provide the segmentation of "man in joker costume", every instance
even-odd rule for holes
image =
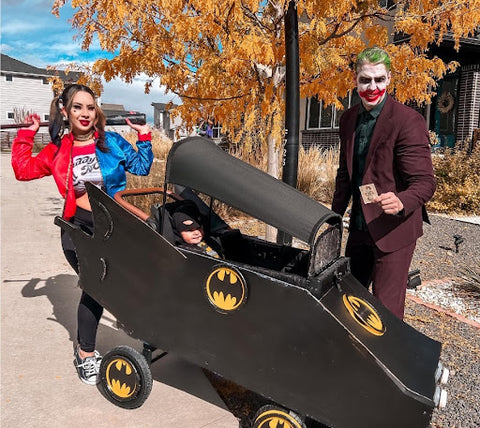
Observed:
[[[417,239],[423,234],[422,220],[428,221],[424,205],[433,196],[436,187],[431,158],[428,134],[424,118],[414,110],[394,100],[386,91],[391,79],[390,58],[384,50],[374,47],[362,51],[357,58],[355,70],[356,88],[362,102],[345,111],[340,120],[340,157],[332,206],[332,210],[342,216],[352,200],[349,233],[345,255],[351,258],[351,273],[366,287],[372,286],[373,294],[396,316],[403,320],[408,274]],[[363,189],[368,189],[368,197],[362,196]]]

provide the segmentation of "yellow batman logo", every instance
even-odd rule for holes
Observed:
[[[261,413],[255,420],[254,426],[260,428],[302,428],[302,426],[297,420],[284,410],[276,409],[272,409]]]
[[[208,277],[206,283],[206,291],[209,301],[218,309],[223,312],[229,312],[237,309],[246,299],[246,286],[241,274],[234,269],[222,266],[223,267],[217,267]]]
[[[354,296],[348,295],[343,295],[343,301],[345,306],[352,317],[369,332],[375,335],[380,336],[385,333],[386,329],[380,317],[373,307],[364,300]]]
[[[137,375],[129,362],[121,358],[116,358],[109,363],[106,370],[106,378],[108,386],[112,393],[121,398],[127,398],[132,396],[136,390],[137,386]]]

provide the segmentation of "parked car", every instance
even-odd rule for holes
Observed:
[[[238,416],[241,426],[263,427],[302,427],[327,426],[340,428],[363,427],[428,427],[435,407],[445,405],[446,394],[440,383],[447,377],[440,361],[441,344],[427,337],[393,315],[350,274],[349,258],[341,257],[342,217],[288,185],[231,156],[208,139],[192,136],[174,144],[167,159],[165,183],[185,187],[184,197],[198,200],[190,189],[221,201],[285,232],[305,244],[297,247],[277,244],[240,233],[210,210],[211,204],[198,203],[210,220],[206,232],[220,243],[225,258],[221,259],[175,246],[169,209],[179,197],[157,189],[140,189],[116,194],[115,201],[95,186],[87,186],[94,217],[95,231],[92,236],[57,216],[56,223],[69,233],[76,246],[79,258],[81,287],[115,316],[125,332],[145,343],[143,353],[123,345],[104,355],[101,367],[101,384],[107,398],[120,407],[134,408],[142,405],[149,395],[152,385],[150,366],[153,350],[159,349],[178,356],[258,397],[258,407]],[[158,192],[160,201],[151,214],[143,212],[126,200],[126,196]]]

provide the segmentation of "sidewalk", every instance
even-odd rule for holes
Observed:
[[[480,225],[480,216],[471,216],[469,217],[453,217],[453,219],[460,221],[476,224]]]
[[[55,215],[61,214],[62,200],[51,177],[24,183],[15,180],[10,164],[10,155],[1,153],[1,182],[1,408],[0,425],[4,428],[22,427],[27,428],[60,427],[74,428],[88,426],[98,428],[119,426],[127,428],[142,427],[177,428],[238,428],[238,422],[228,411],[199,368],[170,354],[152,365],[153,386],[152,393],[143,406],[135,410],[125,410],[115,406],[106,400],[97,388],[80,383],[73,365],[73,345],[76,333],[76,309],[80,294],[75,274],[65,260],[60,245],[60,229],[52,223]],[[142,344],[116,329],[113,317],[107,312],[102,319],[98,333],[98,350],[103,354],[118,345],[129,345],[141,351]]]

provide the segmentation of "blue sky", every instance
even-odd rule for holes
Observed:
[[[1,0],[1,52],[13,58],[34,66],[44,68],[49,65],[67,64],[71,62],[90,63],[99,58],[108,57],[108,53],[101,51],[98,44],[94,44],[88,52],[81,51],[81,40],[75,40],[76,32],[68,21],[73,14],[69,3],[60,9],[60,17],[56,18],[50,11],[54,0]],[[139,75],[131,85],[117,80],[104,84],[104,91],[101,99],[103,103],[123,104],[126,110],[134,110],[146,113],[149,121],[153,121],[153,111],[152,102],[180,102],[173,94],[166,95],[157,81],[152,88],[150,94],[145,95],[143,87],[146,78]]]

